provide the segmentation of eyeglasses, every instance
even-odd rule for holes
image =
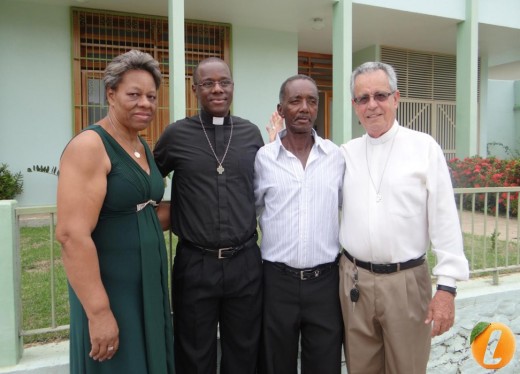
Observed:
[[[382,92],[377,92],[372,95],[364,95],[360,97],[354,97],[353,100],[357,105],[365,105],[369,102],[371,97],[373,97],[375,101],[381,103],[387,101],[388,99],[395,91],[386,93]]]
[[[195,84],[205,89],[210,89],[214,88],[217,84],[219,84],[221,88],[226,88],[234,84],[233,80],[225,79],[224,80],[218,81],[210,81],[210,80]]]

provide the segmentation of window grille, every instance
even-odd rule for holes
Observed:
[[[398,79],[398,88],[402,97],[413,99],[417,99],[455,101],[456,97],[456,56],[406,50],[387,47],[381,47],[381,61],[389,64],[393,66],[396,72]]]
[[[441,146],[448,160],[455,156],[456,90],[456,56],[427,52],[413,51],[389,47],[381,47],[381,61],[392,65],[396,72],[398,80],[398,87],[401,97],[397,114],[397,119],[401,125],[432,135]],[[480,58],[478,64],[478,77],[477,96],[479,100],[480,76]]]
[[[303,52],[298,52],[298,73],[309,76],[315,80],[319,90],[322,91],[332,91],[332,78],[333,72],[332,59],[332,55]]]
[[[333,74],[332,55],[304,52],[298,52],[298,73],[309,76],[314,79],[318,87],[320,104],[318,112],[318,116],[315,123],[315,128],[319,135],[326,138],[330,138],[331,130],[333,84],[332,79]]]
[[[102,119],[107,113],[105,90],[102,80],[104,70],[108,62],[118,55],[132,49],[137,49],[149,53],[159,62],[163,78],[159,92],[156,116],[150,127],[140,133],[152,148],[169,121],[169,64],[168,21],[167,17],[160,17],[132,14],[124,14],[106,11],[72,8],[73,41],[74,129],[75,135],[88,126]],[[228,24],[207,23],[199,21],[185,21],[185,73],[187,116],[197,111],[197,101],[191,90],[193,68],[202,59],[213,56],[219,57],[229,63],[230,51],[230,28]]]

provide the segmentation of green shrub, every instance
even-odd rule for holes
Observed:
[[[23,192],[23,177],[21,172],[14,174],[9,171],[7,164],[2,163],[0,166],[0,200],[7,200],[11,199]]]

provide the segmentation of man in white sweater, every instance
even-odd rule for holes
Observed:
[[[353,73],[351,80],[352,105],[367,134],[341,146],[346,162],[343,192],[343,205],[340,232],[340,241],[344,251],[340,261],[340,294],[345,330],[345,350],[349,374],[391,373],[400,374],[425,373],[430,352],[431,338],[450,330],[454,321],[454,300],[457,280],[466,280],[469,275],[468,263],[463,251],[462,238],[449,171],[442,150],[431,136],[400,126],[396,120],[396,113],[400,96],[395,72],[390,65],[377,62],[368,62],[358,67]],[[433,273],[437,278],[437,291],[432,299],[431,279],[425,256],[430,244],[437,258]]]

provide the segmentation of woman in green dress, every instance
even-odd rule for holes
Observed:
[[[149,126],[154,117],[161,76],[158,63],[149,54],[133,50],[115,58],[105,69],[104,81],[109,108],[107,116],[74,137],[66,147],[61,158],[58,187],[56,236],[62,245],[62,256],[69,283],[70,315],[70,373],[105,373],[168,374],[174,372],[173,357],[173,335],[168,288],[167,259],[162,228],[155,206],[163,197],[164,184],[148,146],[137,134]]]

